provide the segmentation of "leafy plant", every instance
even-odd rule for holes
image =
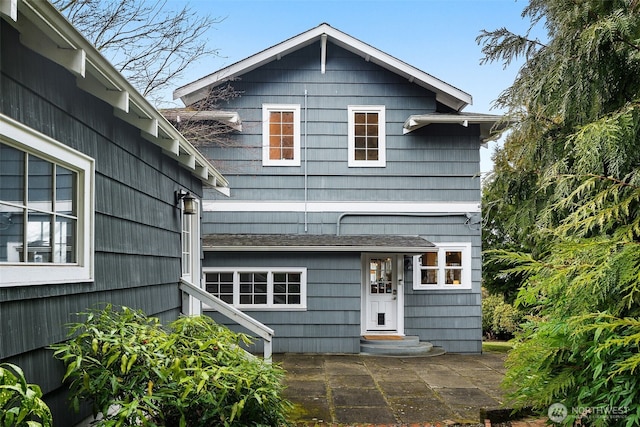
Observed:
[[[523,319],[523,313],[512,305],[504,301],[503,295],[496,295],[488,294],[483,288],[482,305],[482,322],[483,334],[490,338],[510,339],[519,328],[519,326]]]
[[[0,426],[5,427],[50,427],[53,423],[52,416],[50,410],[41,398],[42,394],[40,387],[34,384],[27,384],[23,371],[16,365],[8,363],[2,363],[0,366]]]
[[[495,295],[487,294],[483,288],[482,303],[482,329],[484,335],[491,336],[493,332],[493,328],[494,314],[495,310],[498,305],[503,303],[503,298],[499,295]]]
[[[531,20],[530,31],[521,36],[502,28],[479,35],[486,61],[501,61],[506,64],[518,58],[526,59],[512,85],[497,99],[497,106],[507,109],[512,129],[497,153],[493,177],[483,202],[493,210],[486,236],[497,238],[484,247],[491,250],[485,259],[505,271],[496,277],[511,278],[507,283],[518,285],[516,304],[531,313],[508,358],[507,385],[511,387],[514,407],[531,405],[546,412],[551,403],[562,402],[570,411],[565,423],[640,426],[640,348],[640,196],[640,78],[640,37],[639,2],[623,0],[583,0],[575,2],[560,0],[530,0],[522,15]],[[532,34],[543,26],[548,40],[541,41]]]
[[[123,307],[115,310],[110,304],[103,310],[86,313],[86,321],[71,326],[72,339],[54,347],[56,357],[64,361],[67,367],[65,378],[70,380],[73,406],[77,408],[81,399],[92,399],[95,413],[101,412],[105,418],[97,424],[103,426],[226,426],[283,425],[288,402],[281,398],[283,371],[277,366],[269,364],[244,352],[240,344],[250,342],[247,336],[235,333],[205,316],[179,318],[164,329],[157,318],[146,317],[142,312]]]

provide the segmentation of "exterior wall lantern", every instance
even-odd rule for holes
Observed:
[[[180,203],[182,200],[183,213],[187,215],[193,215],[197,213],[196,199],[190,192],[183,190],[179,190],[175,192],[176,204],[177,207],[180,207]]]

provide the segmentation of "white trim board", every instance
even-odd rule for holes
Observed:
[[[305,202],[301,201],[252,201],[204,200],[203,205],[203,211],[208,212],[342,212],[367,212],[394,213],[398,212],[409,213],[423,213],[427,212],[460,214],[465,213],[478,213],[482,210],[479,202],[399,202],[395,201],[377,202],[343,201],[338,202],[330,201]]]

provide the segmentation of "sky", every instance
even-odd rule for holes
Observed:
[[[503,27],[523,35],[531,23],[520,15],[528,2],[521,0],[270,0],[191,0],[187,3],[196,12],[209,15],[219,20],[207,34],[208,46],[218,50],[219,55],[189,65],[183,78],[176,82],[178,87],[198,79],[324,23],[403,61],[472,95],[473,103],[462,111],[469,112],[501,114],[501,110],[492,108],[495,100],[513,82],[521,63],[512,63],[506,70],[501,63],[481,64],[482,52],[475,39],[483,29],[491,31]],[[490,143],[488,148],[481,148],[481,170],[484,174],[493,168],[490,158],[496,143]],[[184,5],[187,0],[168,0],[170,5]]]

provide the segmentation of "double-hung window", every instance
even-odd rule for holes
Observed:
[[[94,160],[8,117],[0,115],[0,212],[0,286],[14,286],[38,284],[83,282],[93,280],[93,220]]]
[[[263,165],[268,166],[300,166],[300,105],[263,104]]]
[[[471,289],[471,247],[470,243],[452,243],[450,244],[439,244],[434,249],[414,257],[414,267],[413,288],[417,290],[424,289]]]
[[[242,309],[269,310],[295,310],[306,309],[306,268],[257,268],[227,269],[205,268],[205,275],[206,290],[227,303]]]
[[[386,147],[385,106],[348,106],[348,167],[384,167],[386,164]]]

